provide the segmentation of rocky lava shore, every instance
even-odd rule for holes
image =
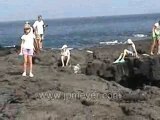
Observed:
[[[80,50],[75,49],[71,50],[71,66],[62,68],[60,61],[60,51],[53,49],[46,49],[38,55],[34,56],[34,72],[35,76],[33,78],[21,76],[22,72],[22,59],[19,58],[17,52],[17,48],[1,48],[0,53],[0,120],[160,120],[160,56],[156,55],[152,56],[148,56],[150,45],[150,41],[137,41],[136,45],[140,58],[138,59],[131,57],[127,57],[125,63],[115,64],[112,63],[119,55],[122,50],[127,46],[124,45],[97,46],[97,47]],[[74,74],[73,65],[80,64],[81,69],[78,74]],[[88,50],[93,51],[93,53],[85,52]]]

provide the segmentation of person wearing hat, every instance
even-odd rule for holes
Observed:
[[[61,49],[61,57],[62,67],[66,66],[65,65],[64,63],[66,59],[66,65],[67,67],[70,60],[70,52],[67,46],[68,45],[63,45]]]
[[[27,63],[29,63],[30,73],[29,71],[29,76],[32,77],[34,76],[32,70],[32,58],[34,50],[34,43],[35,35],[33,34],[31,34],[31,26],[29,24],[25,24],[24,29],[24,33],[21,38],[22,42],[21,43],[21,50],[20,55],[23,55],[24,57],[24,70],[22,76],[26,76],[27,68]]]
[[[30,31],[31,34],[33,34],[33,29],[29,22],[27,20],[24,25],[24,28],[29,26],[31,30]]]
[[[160,54],[160,21],[156,23],[155,23],[152,29],[152,37],[153,41],[151,46],[151,50],[150,54],[153,55],[154,55],[154,52],[153,52],[156,45],[158,45],[158,50],[157,54]]]
[[[40,48],[42,48],[42,42],[44,38],[44,29],[46,25],[45,26],[43,19],[42,21],[42,17],[40,14],[38,17],[38,20],[34,22],[36,23],[33,24],[34,31],[36,36],[39,35],[41,39],[40,42]]]
[[[124,49],[123,53],[121,53],[117,60],[112,63],[122,63],[126,61],[124,59],[126,55],[129,55],[134,56],[138,58],[140,57],[138,56],[137,51],[135,45],[131,39],[129,39],[127,40],[128,48],[129,49]]]

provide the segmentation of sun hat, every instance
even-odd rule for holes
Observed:
[[[24,27],[24,29],[31,29],[31,26],[29,24],[25,24]]]
[[[133,43],[131,39],[128,39],[127,42],[128,44],[132,44]]]
[[[153,24],[157,27],[159,27],[159,23],[157,23]]]
[[[28,21],[26,21],[25,24],[30,24],[30,22]]]
[[[67,45],[63,45],[61,49],[67,48],[68,46]]]

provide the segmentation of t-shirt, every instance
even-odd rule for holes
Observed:
[[[35,23],[33,25],[34,29],[37,29],[36,33],[37,31],[37,34],[41,35],[39,34],[43,34],[44,30],[43,26],[44,24],[43,20],[39,21],[35,21]]]
[[[134,52],[133,46],[135,45],[129,44],[128,46],[128,50],[132,52]]]
[[[135,46],[134,42],[133,44],[129,44],[128,46],[128,50],[127,48],[128,51],[128,54],[136,55],[136,51],[134,50]]]
[[[153,37],[158,36],[160,36],[160,27],[159,23],[155,23],[154,25],[155,27],[153,32],[152,30],[152,35]]]
[[[154,30],[156,35],[159,36],[160,34],[160,29],[158,28],[157,28]]]
[[[64,50],[66,51],[62,50],[61,53],[61,55],[64,56],[70,56],[70,52],[69,49]]]
[[[35,35],[31,33],[30,33],[26,35],[24,34],[21,38],[23,42],[23,48],[26,49],[33,49],[34,47],[34,43]]]

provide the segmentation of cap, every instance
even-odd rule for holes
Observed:
[[[24,27],[24,29],[30,29],[31,27],[29,24],[25,24]]]
[[[67,48],[68,46],[67,45],[63,45],[61,49]]]
[[[129,44],[133,44],[132,40],[130,39],[128,39],[127,42]]]
[[[30,24],[27,20],[25,23],[26,24]]]
[[[157,27],[159,27],[159,23],[157,23],[153,24]]]

